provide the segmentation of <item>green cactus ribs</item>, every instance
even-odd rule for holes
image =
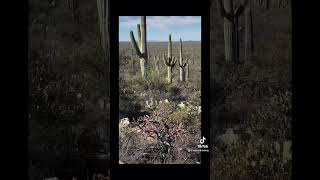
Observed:
[[[168,74],[167,79],[169,84],[172,83],[172,70],[175,65],[177,61],[178,60],[174,57],[172,57],[172,47],[171,34],[169,34],[168,49],[168,56],[167,58],[164,54],[163,58],[164,56],[164,62],[167,67],[167,72]]]
[[[141,24],[138,24],[137,27],[138,41],[138,45],[135,39],[133,31],[130,31],[130,37],[132,46],[134,49],[140,60],[140,63],[141,75],[144,80],[146,76],[146,71],[148,59],[147,46],[147,40],[146,21],[146,16],[141,16]]]

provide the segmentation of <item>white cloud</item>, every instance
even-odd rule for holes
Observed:
[[[177,27],[190,26],[196,24],[200,24],[201,22],[201,18],[198,16],[150,16],[152,17],[147,16],[147,27],[148,29],[152,28],[156,28],[165,29],[172,27]],[[120,18],[120,27],[132,28],[136,28],[138,26],[136,25],[140,23],[140,18]]]

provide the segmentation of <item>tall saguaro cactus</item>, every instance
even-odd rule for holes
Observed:
[[[224,30],[225,52],[225,57],[227,61],[233,61],[238,62],[239,60],[239,46],[238,19],[239,17],[243,12],[248,0],[246,0],[242,3],[235,4],[233,0],[216,0],[220,14],[224,19]]]
[[[109,0],[97,0],[98,17],[101,37],[101,41],[103,49],[106,65],[106,71],[107,97],[109,97],[110,87],[110,77],[109,79],[110,73],[110,25],[110,11]],[[110,138],[109,129],[109,121],[107,121],[106,130],[108,138],[109,136]],[[109,143],[106,143],[106,148],[109,153]]]
[[[245,59],[247,60],[251,56],[253,51],[254,51],[253,36],[253,28],[252,15],[251,8],[250,6],[246,8],[245,15]]]
[[[180,37],[180,52],[179,65],[180,69],[179,67],[180,75],[180,81],[185,81],[185,76],[184,72],[185,74],[185,68],[187,63],[187,59],[185,63],[183,63],[183,59],[182,46],[182,41]]]
[[[109,87],[110,61],[110,22],[110,11],[109,0],[97,0],[98,17],[99,21],[100,32],[101,38],[101,42],[104,54],[105,59],[107,66],[107,71],[106,76],[107,74],[107,79],[108,87]]]
[[[172,57],[172,49],[171,34],[169,34],[168,51],[168,56],[167,58],[164,54],[164,62],[167,67],[168,77],[167,76],[168,83],[172,83],[172,70],[175,65],[177,60],[176,59],[175,57]]]
[[[139,24],[137,25],[138,41],[138,46],[134,36],[133,31],[130,31],[130,33],[131,43],[137,54],[140,60],[141,74],[144,79],[146,75],[146,68],[148,61],[147,44],[147,40],[146,21],[146,16],[141,16],[141,22],[140,26]]]
[[[70,10],[71,8],[72,12],[72,15],[73,21],[77,23],[78,25],[79,23],[79,14],[80,16],[79,9],[79,0],[68,0],[68,5]]]

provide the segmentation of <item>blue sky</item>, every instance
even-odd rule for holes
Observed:
[[[171,33],[172,41],[178,41],[181,37],[182,41],[201,41],[201,16],[146,16],[147,30],[147,41],[168,41],[169,32]],[[130,36],[129,34],[131,30],[134,32],[135,38],[137,41],[137,26],[140,22],[140,16],[119,16],[119,41],[130,41]]]

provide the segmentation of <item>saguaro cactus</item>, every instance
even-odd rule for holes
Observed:
[[[160,75],[159,66],[159,60],[158,56],[154,55],[154,56],[155,70],[158,76]]]
[[[68,5],[70,10],[71,8],[72,13],[73,21],[77,23],[78,25],[79,23],[79,13],[80,15],[79,10],[79,0],[68,0]]]
[[[131,43],[137,54],[140,60],[141,74],[143,79],[144,78],[145,78],[146,71],[146,67],[148,62],[147,44],[147,40],[146,21],[146,16],[141,16],[141,24],[142,25],[137,24],[138,42],[138,46],[134,36],[133,31],[130,31],[130,33]],[[140,27],[141,25],[141,27],[141,30]]]
[[[185,81],[189,81],[189,64],[187,62],[185,69],[186,67],[186,74],[184,75],[186,75],[185,79],[187,80]]]
[[[131,49],[131,57],[130,55],[131,59],[132,71],[133,74],[135,71],[135,56],[134,51],[135,50]]]
[[[244,10],[244,8],[247,4],[247,0],[246,0],[242,3],[235,4],[233,0],[221,0],[216,0],[219,11],[221,15],[224,19],[224,30],[225,52],[225,57],[227,61],[233,61],[238,62],[239,60],[239,46],[238,19]]]
[[[99,23],[100,31],[102,48],[103,48],[104,55],[107,67],[107,71],[106,75],[108,87],[109,87],[109,83],[110,81],[109,77],[110,67],[110,27],[110,15],[109,0],[97,0],[97,4]],[[109,90],[107,90],[107,95],[109,94]]]
[[[256,0],[256,2],[257,6],[264,9],[268,9],[270,5],[270,1],[268,0]]]
[[[109,97],[110,87],[110,39],[110,33],[109,35],[110,29],[109,23],[110,21],[110,11],[109,0],[97,0],[97,7],[98,11],[99,23],[101,37],[101,41],[103,49],[106,65],[106,83],[108,88],[107,89],[106,96]],[[107,121],[107,125],[104,127],[106,127],[107,137],[110,137],[109,124],[108,126],[109,121]],[[110,151],[109,146],[110,148],[109,143],[106,143],[106,149],[108,153]]]
[[[168,51],[168,56],[167,58],[164,54],[164,62],[167,67],[168,77],[167,76],[168,83],[172,83],[172,70],[175,65],[177,60],[176,59],[175,57],[172,57],[172,49],[171,34],[169,34]]]
[[[185,81],[185,77],[184,73],[186,72],[184,72],[186,64],[187,64],[187,59],[185,63],[183,63],[183,59],[182,55],[183,57],[182,48],[182,41],[180,37],[180,52],[179,65],[180,69],[179,67],[180,75],[180,81]]]
[[[251,56],[253,51],[254,51],[253,40],[253,25],[252,18],[251,7],[247,7],[245,13],[245,59],[247,60]]]

